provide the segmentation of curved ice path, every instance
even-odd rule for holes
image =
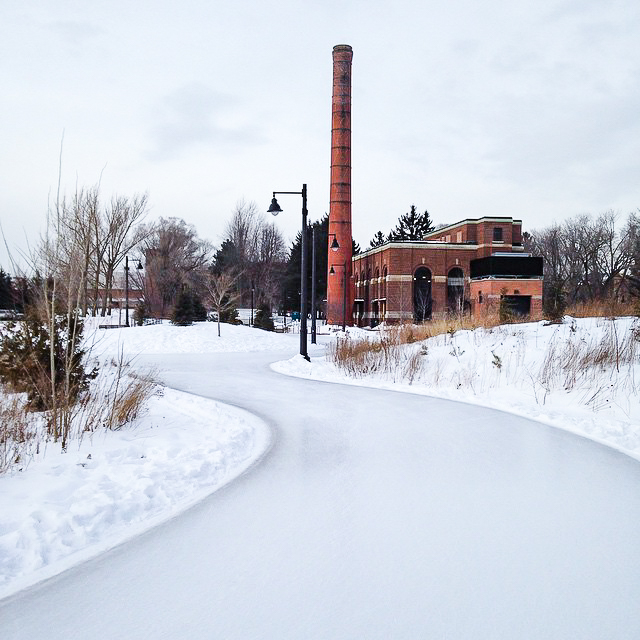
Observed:
[[[420,396],[284,377],[269,370],[268,362],[291,354],[208,354],[200,356],[161,356],[169,385],[240,406],[264,418],[274,429],[276,442],[261,464],[185,514],[112,551],[0,604],[0,627],[4,639],[138,638],[313,639],[586,639],[640,638],[640,464],[629,457],[580,437],[493,410]]]

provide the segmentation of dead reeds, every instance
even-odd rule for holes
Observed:
[[[638,315],[638,304],[637,300],[627,301],[623,302],[615,299],[606,299],[583,302],[577,302],[569,305],[565,311],[565,314],[576,318],[599,317],[606,317],[604,318],[631,316]]]
[[[68,430],[62,450],[66,450],[71,442],[81,443],[84,438],[100,430],[117,430],[134,424],[141,415],[150,397],[159,393],[160,389],[153,374],[134,371],[132,365],[120,353],[117,357],[101,366],[99,372],[85,391],[81,393],[74,404],[68,407]],[[57,441],[50,428],[51,418],[50,411],[34,411],[29,409],[26,393],[10,393],[6,388],[0,391],[0,474],[16,468],[24,468],[34,456],[45,449],[47,444]]]

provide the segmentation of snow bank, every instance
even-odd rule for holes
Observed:
[[[310,363],[298,356],[272,365],[272,369],[285,374],[341,383],[376,387],[429,395],[496,408],[527,417],[589,437],[640,458],[640,337],[637,320],[633,318],[619,318],[614,321],[604,318],[566,319],[565,323],[550,325],[543,322],[510,325],[444,335],[402,347],[403,355],[420,353],[421,369],[411,383],[403,382],[397,370],[360,378],[349,377],[325,358],[313,358]],[[631,354],[632,364],[601,363],[588,367],[570,366],[570,354],[597,349],[603,343],[612,350],[623,348],[625,338],[636,354]]]
[[[289,344],[295,345],[298,335],[269,332],[241,325],[221,324],[221,337],[217,336],[217,322],[202,322],[187,326],[174,326],[167,322],[162,324],[113,329],[94,329],[87,327],[86,335],[90,335],[94,353],[98,355],[117,352],[121,347],[127,355],[151,354],[182,353],[245,352],[281,349]]]
[[[0,477],[0,598],[114,546],[175,515],[204,498],[246,470],[267,450],[270,440],[270,430],[260,419],[239,409],[166,388],[162,394],[151,399],[147,411],[133,427],[119,431],[99,431],[70,444],[67,453],[62,454],[58,445],[50,443],[22,468]],[[223,339],[218,338],[216,324],[203,323],[189,327],[157,326],[88,331],[94,344],[93,355],[103,359],[117,356],[120,349],[129,355],[140,353],[189,353],[207,350],[244,351],[270,348],[275,344],[281,346],[283,337],[257,330],[226,325],[222,327]]]

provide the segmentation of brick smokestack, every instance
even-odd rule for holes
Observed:
[[[352,237],[351,214],[351,70],[353,53],[350,45],[336,45],[333,49],[332,135],[331,156],[331,174],[328,251],[328,271],[333,265],[335,273],[327,275],[327,320],[329,324],[343,324],[343,309],[346,307],[346,325],[352,325],[353,292],[352,287]],[[331,250],[331,245],[334,239],[333,233],[339,245],[338,251]],[[346,305],[345,304],[345,290],[346,286]]]

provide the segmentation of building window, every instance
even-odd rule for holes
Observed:
[[[481,291],[479,291],[478,294],[478,303],[481,304],[482,304],[483,300],[483,296]]]
[[[503,240],[503,229],[500,227],[495,227],[493,230],[493,241],[496,242],[502,242]]]
[[[454,267],[449,271],[447,281],[447,303],[449,311],[455,313],[462,313],[464,309],[464,275],[462,269],[459,267]]]
[[[414,321],[421,322],[430,319],[432,315],[433,302],[432,295],[432,275],[430,270],[425,267],[419,267],[415,272],[413,277],[414,317]]]

